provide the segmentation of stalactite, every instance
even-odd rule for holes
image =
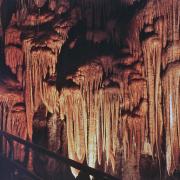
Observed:
[[[23,53],[21,49],[17,48],[14,46],[7,46],[5,49],[5,53],[6,65],[10,67],[11,71],[15,74],[17,74],[18,68],[18,67],[23,65]]]
[[[28,15],[25,20],[21,23],[21,25],[26,26],[35,26],[39,25],[38,26],[52,21],[54,17],[54,16],[55,15],[50,12],[45,12],[47,13],[38,14],[36,13],[32,14],[28,14]]]
[[[26,3],[30,1],[20,0],[18,0],[17,3],[17,7],[16,18],[19,25],[23,20],[24,22],[24,20],[27,16],[29,6],[30,5]]]
[[[115,91],[106,90],[102,92],[93,95],[92,92],[88,95],[90,99],[83,98],[81,91],[73,90],[71,93],[66,90],[61,95],[61,114],[65,114],[67,118],[68,127],[68,139],[69,157],[73,159],[78,161],[83,162],[86,153],[87,162],[90,167],[96,167],[96,160],[101,166],[102,160],[103,152],[106,152],[106,162],[107,164],[111,163],[113,170],[115,169],[115,164],[116,147],[118,139],[117,136],[118,131],[119,111],[119,94],[114,95]],[[78,175],[78,171],[72,170],[72,171],[76,177]],[[81,142],[81,154],[77,148]],[[82,149],[82,143],[84,143],[85,149]],[[72,131],[74,133],[72,136]]]
[[[61,114],[66,116],[67,120],[67,128],[68,148],[68,154],[69,158],[77,161],[82,163],[84,162],[85,154],[87,151],[87,141],[87,134],[85,134],[85,132],[87,133],[86,126],[84,123],[87,119],[86,108],[84,100],[81,94],[80,90],[72,89],[64,89],[62,93],[60,100],[60,108]],[[77,170],[73,168],[71,168],[72,172],[76,178],[78,176],[79,170]],[[94,152],[92,148],[92,153]]]
[[[91,63],[91,64],[80,67],[74,76],[69,76],[68,79],[74,81],[75,83],[80,85],[80,91],[77,93],[77,89],[68,94],[69,98],[77,98],[77,94],[78,94],[78,98],[82,98],[78,106],[71,102],[61,103],[60,107],[62,110],[62,114],[64,113],[66,115],[68,123],[72,123],[73,116],[77,116],[79,110],[83,107],[82,114],[84,114],[82,119],[83,123],[83,135],[80,137],[84,139],[87,164],[91,167],[96,167],[96,162],[100,165],[102,164],[102,158],[106,160],[106,166],[110,165],[114,172],[115,170],[115,159],[117,148],[118,140],[117,136],[118,132],[118,124],[120,117],[120,98],[118,93],[120,89],[116,88],[110,88],[100,89],[102,82],[102,76],[103,70],[101,66],[96,63]],[[104,65],[105,71],[107,75],[112,71],[111,60],[113,60],[109,57],[100,57],[98,60]],[[63,99],[69,99],[63,93],[60,97]],[[106,63],[109,64],[109,68],[105,67]],[[74,105],[74,107],[71,111],[70,106]],[[77,132],[81,130],[79,126]],[[79,137],[79,132],[75,136]],[[77,158],[74,154],[73,159]],[[67,105],[68,109],[64,110]],[[77,172],[73,171],[77,176]],[[80,108],[75,109],[76,106]],[[69,141],[71,138],[69,134]],[[79,142],[78,138],[76,142]],[[106,156],[104,158],[104,152]],[[72,145],[68,146],[73,147]],[[73,126],[76,127],[76,125]]]
[[[75,83],[80,85],[80,90],[81,88],[82,95],[85,99],[86,104],[85,107],[87,108],[86,113],[87,113],[86,117],[88,118],[84,119],[85,133],[86,141],[85,139],[86,146],[86,150],[87,162],[90,167],[95,167],[97,154],[97,147],[96,130],[97,122],[98,116],[97,118],[98,112],[95,107],[96,101],[95,103],[96,98],[94,97],[94,93],[99,89],[103,74],[102,67],[95,63],[91,63],[90,65],[85,65],[80,68],[79,69],[74,77],[70,77]]]
[[[124,169],[123,174],[123,179],[133,178],[132,174],[127,173],[128,168],[132,168],[130,173],[134,173],[134,178],[137,179],[139,178],[139,163],[141,152],[143,148],[145,140],[145,118],[147,113],[148,107],[148,103],[146,99],[142,99],[140,103],[130,112],[128,112],[122,116],[122,122],[123,124],[122,128],[123,132],[123,147],[124,157],[123,155],[124,160],[123,164]]]
[[[163,100],[164,110],[164,114],[166,130],[166,156],[167,170],[169,174],[172,174],[177,167],[179,162],[178,160],[179,158],[179,154],[180,140],[179,136],[180,130],[180,126],[179,122],[180,118],[179,109],[179,103],[180,99],[179,95],[180,85],[180,65],[179,61],[177,62],[169,63],[164,74],[162,84],[163,82],[163,86],[162,88],[163,92],[163,96],[164,102]]]
[[[28,137],[31,141],[32,137],[32,130],[33,114],[34,107],[33,106],[32,91],[31,80],[32,82],[31,71],[31,64],[30,60],[31,56],[30,53],[31,43],[29,39],[26,40],[24,40],[23,45],[23,47],[25,55],[25,59],[26,63],[25,61],[26,66],[25,79],[26,84],[25,95],[26,112],[27,124],[27,129]]]
[[[6,30],[5,35],[5,45],[20,45],[22,44],[21,41],[20,37],[21,33],[21,31],[15,27],[11,26],[13,27],[10,27]]]
[[[12,134],[21,138],[25,140],[27,139],[27,128],[26,130],[27,124],[26,119],[26,115],[24,111],[16,111],[12,110],[11,120],[10,118],[9,121],[11,121],[11,126],[8,131]],[[22,145],[18,143],[14,142],[14,148],[15,152],[14,153],[14,157],[15,159],[20,161],[23,162],[25,153],[24,145]]]
[[[24,57],[23,52],[21,47],[22,43],[20,38],[21,34],[21,30],[14,26],[11,26],[7,28],[5,32],[5,50],[4,48],[5,54],[5,64],[10,68],[12,73],[16,75],[18,81],[23,85],[23,68],[22,68],[24,64]]]
[[[117,148],[118,140],[117,136],[118,134],[118,123],[121,117],[120,100],[120,98],[118,92],[120,90],[116,89],[110,89],[108,88],[104,90],[103,95],[104,96],[100,97],[102,102],[100,108],[101,109],[103,110],[103,119],[100,119],[104,122],[102,122],[104,125],[104,129],[102,132],[102,141],[104,142],[103,147],[103,151],[107,152],[106,153],[106,162],[107,164],[110,162],[112,166],[113,172],[115,169],[115,160]]]
[[[143,42],[143,54],[145,58],[145,65],[146,73],[153,74],[147,79],[148,91],[150,92],[149,96],[151,99],[149,106],[149,118],[147,121],[153,121],[153,124],[150,124],[150,139],[155,139],[152,141],[159,141],[156,144],[158,148],[161,146],[161,140],[160,136],[162,132],[162,123],[165,123],[167,114],[168,114],[172,114],[174,110],[173,104],[174,102],[173,98],[169,95],[170,93],[170,89],[166,90],[171,83],[172,85],[172,80],[168,80],[168,79],[163,81],[165,87],[165,83],[167,88],[163,87],[164,91],[169,93],[163,93],[164,98],[166,103],[165,107],[161,107],[161,99],[162,95],[160,75],[160,69],[166,71],[168,64],[174,62],[179,59],[179,16],[179,9],[180,5],[178,0],[173,0],[171,1],[148,1],[144,9],[138,12],[136,16],[134,16],[131,22],[131,27],[135,27],[137,29],[130,32],[130,40],[127,39],[130,48],[132,53],[135,54],[135,52],[141,52],[141,43],[137,40],[140,36],[140,34],[145,27],[148,25],[152,27],[150,31],[151,34],[155,32],[159,38],[159,43],[153,46],[153,42],[147,44]],[[177,159],[177,142],[169,142],[173,135],[172,135],[169,123],[170,119],[169,115],[166,126],[168,135],[167,134],[166,151],[166,159],[168,166],[167,168],[170,175],[176,167],[177,162],[173,163],[174,159]],[[146,152],[153,155],[153,151],[149,149],[149,145],[147,138],[146,139],[144,146]],[[159,129],[159,133],[157,135],[157,130],[151,132],[152,125],[155,129]],[[152,61],[148,63],[147,56],[149,56],[149,60],[154,58],[155,65]],[[148,36],[148,32],[144,29],[144,33]],[[162,114],[165,110],[166,114],[162,118]],[[154,69],[148,70],[147,72],[148,66]],[[156,49],[157,47],[157,52],[151,50]],[[153,58],[156,53],[157,56]],[[156,6],[158,8],[152,8]],[[155,138],[156,135],[158,138]],[[170,103],[172,100],[172,104]],[[169,106],[166,104],[170,104]]]
[[[0,100],[3,102],[0,102],[0,109],[1,115],[0,119],[1,123],[1,130],[6,130],[10,127],[7,126],[9,126],[8,121],[8,117],[10,114],[12,106],[12,102],[9,102],[9,103],[3,100]],[[9,149],[9,145],[4,139],[2,142],[3,145],[2,148],[5,153],[6,151],[7,156],[8,155]]]
[[[33,105],[35,110],[38,108],[42,100],[44,104],[47,105],[48,110],[52,113],[54,112],[56,105],[56,95],[58,95],[58,93],[55,88],[52,87],[45,82],[44,82],[47,77],[45,76],[49,76],[50,77],[56,73],[57,53],[56,51],[55,55],[50,49],[44,49],[39,48],[39,49],[31,51],[31,64],[32,80],[31,84],[35,86],[33,94],[34,100],[34,105]],[[50,93],[49,91],[50,89]]]
[[[56,12],[56,13],[60,14],[64,14],[64,13],[68,12],[69,8],[70,10],[71,4],[72,3],[74,2],[67,0],[51,0],[49,3],[49,7],[51,10],[55,10]]]
[[[159,107],[159,102],[161,98],[159,91],[160,91],[160,78],[161,58],[161,52],[162,46],[161,48],[161,43],[157,37],[151,37],[144,42],[143,47],[144,58],[146,75],[147,77],[148,99],[149,103],[149,115],[148,113],[149,121],[149,130],[150,140],[152,151],[153,151],[155,143],[158,147],[159,145],[159,140],[162,134],[162,118],[160,114],[161,110]]]
[[[112,11],[116,9],[116,3],[133,7],[142,2],[133,0],[121,1],[99,0],[78,0],[79,7],[71,7],[71,2],[67,0],[48,0],[50,11],[39,13],[30,11],[34,8],[40,10],[45,4],[47,0],[17,0],[17,10],[5,32],[5,63],[17,77],[19,82],[23,82],[23,73],[25,73],[25,88],[24,92],[26,109],[12,112],[13,106],[16,101],[23,101],[20,93],[14,94],[9,90],[0,87],[0,122],[0,128],[26,139],[26,134],[31,141],[33,116],[41,105],[45,105],[46,111],[53,114],[49,119],[47,125],[52,128],[49,132],[49,145],[51,150],[56,151],[60,145],[60,139],[57,139],[58,121],[63,120],[67,125],[68,154],[69,158],[81,163],[86,162],[89,166],[94,168],[99,167],[105,171],[115,175],[120,171],[117,164],[122,160],[123,170],[122,175],[124,179],[139,179],[139,159],[142,154],[158,157],[160,169],[163,125],[166,137],[166,162],[169,175],[173,173],[178,165],[180,140],[179,135],[180,131],[179,114],[179,90],[180,74],[179,70],[180,48],[179,34],[180,22],[180,0],[150,0],[137,10],[134,15],[127,24],[128,30],[124,37],[120,37],[122,28],[117,27],[121,17],[111,19]],[[86,64],[81,65],[76,71],[65,79],[73,82],[74,87],[65,88],[59,93],[56,86],[56,66],[62,45],[71,40],[70,29],[77,24],[81,20],[87,24],[86,40],[93,41],[90,43],[100,46],[104,43],[110,45],[115,42],[119,45],[125,46],[118,50],[117,54],[108,56],[102,55],[89,60]],[[78,35],[70,48],[72,53],[77,48],[81,41]],[[76,178],[80,172],[75,169],[71,168],[73,174]],[[48,31],[44,31],[45,25],[51,26]],[[118,156],[117,151],[123,154],[122,159]],[[38,27],[38,31],[35,35],[34,28]],[[24,155],[16,155],[19,160]],[[23,131],[27,122],[27,131]],[[15,147],[21,148],[15,143]],[[5,145],[7,152],[9,147]]]
[[[82,92],[86,94],[86,96],[89,91],[95,91],[99,89],[101,81],[102,81],[103,71],[101,66],[96,63],[90,63],[92,64],[85,65],[79,68],[75,75],[67,77],[67,79],[71,80],[77,84],[80,85],[80,90],[81,88]]]
[[[165,51],[163,55],[163,59],[162,63],[163,69],[164,71],[165,69],[169,63],[171,63],[179,59],[180,59],[180,41],[175,41],[171,43],[165,48]]]
[[[23,49],[25,54],[26,76],[26,89],[25,87],[27,113],[29,125],[28,126],[29,131],[29,135],[32,135],[32,122],[33,114],[41,104],[41,103],[45,104],[48,111],[52,113],[56,111],[57,107],[57,102],[58,92],[55,87],[56,86],[48,84],[48,79],[56,75],[56,67],[58,54],[64,41],[58,36],[54,34],[51,34],[44,39],[42,44],[37,42],[34,42],[34,40],[30,38],[26,40],[24,40],[23,45]]]
[[[39,8],[43,7],[46,1],[47,0],[34,0],[36,6]]]
[[[122,63],[128,63],[128,60],[130,64],[129,57],[129,55],[126,60],[124,60],[121,62],[120,63],[115,61],[114,63],[113,70],[114,74],[113,75],[110,79],[113,81],[118,83],[120,88],[120,93],[122,97],[122,103],[121,105],[122,109],[127,110],[131,110],[135,107],[137,106],[140,101],[141,98],[145,98],[146,96],[146,82],[144,78],[142,73],[137,64],[132,61],[132,64],[125,65]],[[122,66],[119,65],[122,65],[126,68],[118,68]],[[142,69],[141,66],[140,64],[140,69]]]
[[[155,28],[155,30],[159,35],[162,40],[162,44],[164,48],[166,46],[168,41],[172,41],[180,39],[179,38],[179,11],[180,5],[178,0],[174,0],[170,1],[166,0],[164,1],[159,0],[161,1],[147,1],[147,2],[144,8],[137,13],[132,19],[130,23],[130,30],[132,27],[133,31],[129,31],[129,35],[127,36],[127,40],[126,40],[129,46],[130,50],[133,54],[134,56],[137,52],[138,57],[141,53],[141,45],[139,40],[140,34],[143,30],[143,28],[147,25],[156,25],[152,28]]]
[[[15,91],[11,89],[15,88],[17,89],[17,87],[15,86],[13,86],[12,80],[6,80],[6,83],[2,84],[1,83],[0,94],[0,115],[1,113],[0,120],[0,129],[21,137],[24,138],[25,138],[26,134],[24,132],[25,128],[22,128],[15,126],[14,122],[22,122],[20,123],[22,127],[26,127],[26,119],[23,112],[21,113],[19,112],[15,113],[15,110],[18,111],[18,109],[15,105],[18,103],[22,103],[24,99],[23,100],[22,92],[21,92],[17,90]],[[3,144],[4,152],[8,153],[7,154],[8,156],[9,148],[9,144],[4,140]],[[21,158],[16,156],[17,151],[21,149],[19,146],[15,151],[15,154],[14,154],[20,161],[21,159]],[[19,130],[20,132],[20,133],[18,132]],[[16,129],[19,128],[21,129]]]
[[[49,9],[54,10],[55,10],[55,9],[57,5],[56,0],[50,0],[49,5]]]

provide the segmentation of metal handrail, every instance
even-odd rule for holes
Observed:
[[[96,178],[103,180],[119,180],[119,179],[111,175],[96,169],[90,167],[83,164],[77,162],[73,160],[60,156],[55,153],[50,151],[46,149],[41,146],[35,144],[28,141],[26,141],[18,137],[4,131],[1,131],[0,129],[0,136],[2,136],[6,138],[8,140],[15,141],[23,145],[28,149],[30,149],[30,148],[35,151],[46,155],[69,166],[79,170],[81,170],[89,175],[91,175]]]

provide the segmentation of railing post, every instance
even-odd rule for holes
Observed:
[[[24,146],[24,152],[25,154],[23,162],[23,163],[26,168],[28,163],[29,157],[29,148],[26,146]]]
[[[13,140],[8,137],[6,137],[7,140],[9,144],[10,148],[10,149],[9,153],[8,158],[13,161],[14,159],[14,151]]]
[[[4,135],[0,134],[0,154],[4,153],[3,152],[3,136]]]
[[[5,137],[7,140],[8,141],[10,150],[9,151],[8,157],[12,162],[14,159],[14,149],[13,140],[10,138],[5,136]],[[13,180],[14,180],[14,169],[13,169],[10,174],[10,179]]]

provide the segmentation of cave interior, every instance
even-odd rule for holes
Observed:
[[[180,179],[180,0],[175,0],[0,0],[0,130],[4,131],[41,146],[62,156],[106,173],[123,180],[159,180]],[[31,151],[28,156],[27,167],[45,180],[65,180],[84,179],[81,171],[71,167],[66,167],[55,160]],[[14,159],[19,162],[24,162],[26,158],[25,147],[18,143],[14,143]],[[10,148],[8,144],[0,139],[0,149],[8,154]],[[85,178],[94,179],[90,176]]]

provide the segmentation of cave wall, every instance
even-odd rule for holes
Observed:
[[[47,0],[23,1],[17,0],[16,11],[5,11],[11,19],[8,25],[3,31],[3,55],[1,59],[5,64],[1,69],[6,68],[8,73],[1,72],[7,78],[1,78],[2,83],[1,87],[2,95],[0,99],[1,119],[2,124],[7,122],[7,126],[1,126],[2,129],[28,139],[32,140],[33,134],[33,128],[39,128],[48,127],[48,148],[81,163],[86,163],[91,167],[100,169],[113,175],[125,179],[139,179],[143,171],[149,171],[142,159],[143,157],[148,161],[152,157],[152,164],[160,170],[156,173],[162,177],[172,175],[175,170],[179,170],[180,116],[179,112],[180,90],[180,68],[179,60],[180,50],[179,31],[180,25],[179,12],[180,4],[178,0],[167,0],[131,1],[119,0],[114,1],[104,0],[80,0],[76,1],[60,0]],[[73,175],[77,177],[80,172],[72,168]],[[16,129],[20,129],[21,132],[17,133]],[[13,94],[9,96],[9,90]],[[11,107],[17,107],[14,111]],[[20,92],[16,93],[17,87]]]

